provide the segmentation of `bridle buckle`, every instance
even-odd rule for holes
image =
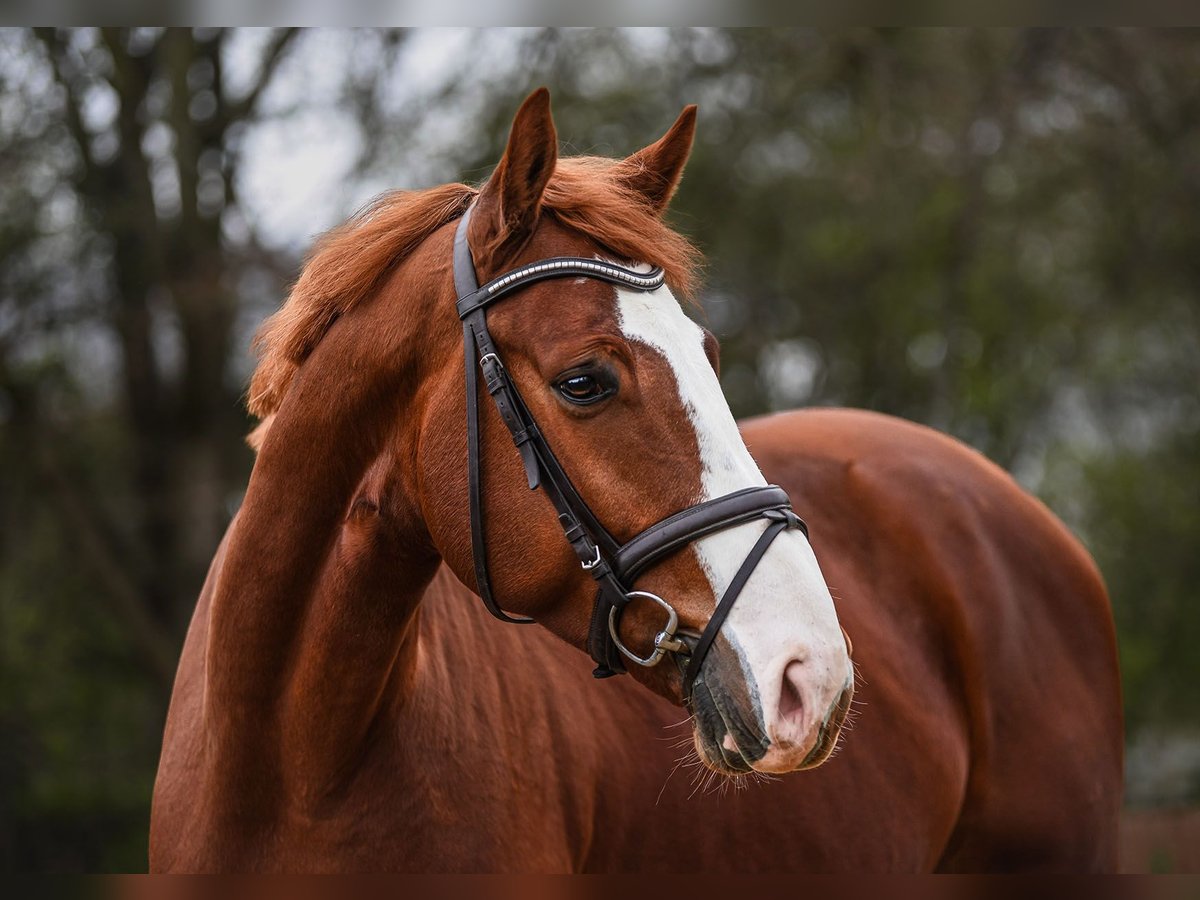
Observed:
[[[595,552],[594,558],[591,560],[585,560],[581,561],[581,567],[586,571],[590,571],[594,569],[600,564],[602,560],[600,548],[597,544],[594,548]]]

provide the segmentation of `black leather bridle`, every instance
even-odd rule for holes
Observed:
[[[581,565],[599,584],[588,637],[588,651],[597,665],[593,675],[599,679],[625,671],[622,655],[647,668],[656,665],[670,651],[683,671],[683,697],[690,702],[692,687],[713,641],[752,572],[776,537],[790,527],[800,528],[807,537],[807,526],[792,510],[787,494],[778,486],[751,487],[689,507],[647,528],[622,545],[610,534],[579,495],[545,439],[504,366],[486,325],[487,307],[538,281],[568,277],[588,277],[640,292],[651,292],[662,286],[666,278],[661,267],[642,273],[602,260],[573,257],[553,257],[510,270],[479,287],[467,237],[470,208],[459,221],[454,241],[453,264],[458,313],[463,325],[466,384],[469,494],[472,546],[478,593],[489,612],[502,621],[527,625],[532,619],[507,615],[496,602],[489,579],[484,545],[480,469],[477,373],[482,371],[484,382],[521,455],[530,489],[542,488],[556,509],[560,524]],[[768,523],[735,575],[697,642],[676,635],[678,617],[674,608],[660,596],[628,587],[649,567],[698,538],[757,519]],[[656,603],[667,614],[667,623],[654,637],[652,653],[644,657],[627,648],[618,635],[623,610],[636,598]]]

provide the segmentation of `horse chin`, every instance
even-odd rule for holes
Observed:
[[[836,749],[845,718],[845,713],[841,712],[840,708],[835,718],[821,728],[817,741],[813,748],[801,763],[795,770],[800,771],[814,769],[822,765],[830,759]]]
[[[694,741],[697,755],[705,768],[720,775],[731,776],[746,775],[753,771],[753,767],[745,761],[738,751],[730,750],[725,747],[714,745],[702,738],[697,734]]]
[[[715,772],[728,776],[743,775],[753,772],[776,774],[815,769],[829,760],[836,749],[850,709],[853,692],[852,687],[843,693],[827,721],[823,723],[812,746],[805,755],[772,753],[772,744],[756,727],[745,728],[740,717],[728,714],[708,689],[697,691],[693,699],[694,724],[693,735],[696,752],[703,765]]]
[[[693,740],[698,757],[707,768],[720,774],[739,775],[751,772],[756,761],[762,758],[769,746],[769,741],[755,722],[746,723],[746,717],[738,714],[736,704],[718,699],[719,690],[715,691],[702,681],[697,681],[692,698],[693,726]]]

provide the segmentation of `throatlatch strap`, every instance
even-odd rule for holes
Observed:
[[[477,591],[487,610],[494,616],[503,621],[516,624],[528,624],[534,620],[524,617],[514,617],[507,614],[499,607],[494,598],[487,569],[486,548],[484,540],[479,455],[479,431],[477,401],[478,392],[476,370],[475,344],[469,325],[464,325],[465,374],[467,398],[468,482],[472,548],[477,587]]]
[[[484,536],[480,469],[478,405],[478,370],[481,352],[476,336],[480,328],[486,339],[486,326],[482,321],[483,313],[481,309],[477,314],[478,318],[470,317],[463,322],[463,335],[467,421],[467,446],[469,506],[473,558],[477,591],[487,610],[499,620],[515,624],[529,624],[534,620],[524,617],[513,617],[504,612],[495,601],[488,573]],[[455,235],[453,265],[456,291],[460,296],[474,292],[478,287],[468,245],[465,227],[460,227]]]

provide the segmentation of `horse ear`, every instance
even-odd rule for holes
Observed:
[[[682,112],[676,121],[661,139],[627,158],[621,165],[625,170],[624,177],[632,188],[644,196],[654,210],[661,213],[666,209],[675,191],[690,153],[695,131],[697,107],[689,104]]]
[[[557,136],[550,109],[549,91],[544,87],[536,90],[525,100],[515,115],[506,151],[477,198],[469,229],[469,236],[478,267],[489,270],[517,251],[532,233],[537,221],[543,193],[557,163]]]

